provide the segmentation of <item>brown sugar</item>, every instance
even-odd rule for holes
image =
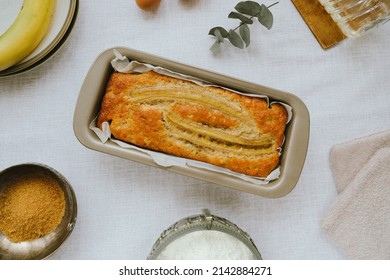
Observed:
[[[65,212],[65,200],[64,193],[56,180],[43,173],[36,173],[32,174],[26,174],[12,180],[6,187],[4,191],[0,196],[0,230],[10,241],[15,242],[30,241],[41,237],[55,230],[60,223]]]

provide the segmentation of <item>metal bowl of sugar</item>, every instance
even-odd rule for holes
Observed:
[[[177,222],[162,232],[160,236],[154,244],[147,258],[149,260],[262,260],[261,254],[250,236],[235,224],[223,218],[213,215],[205,208],[203,214],[187,217]]]
[[[43,164],[37,163],[26,163],[9,167],[0,172],[0,260],[36,260],[48,258],[62,245],[72,232],[76,222],[77,212],[77,203],[75,194],[70,184],[59,172],[52,168]]]

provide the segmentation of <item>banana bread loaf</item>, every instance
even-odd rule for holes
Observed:
[[[280,148],[284,139],[284,134],[287,118],[287,113],[284,106],[276,103],[271,106],[262,98],[248,97],[222,88],[210,86],[206,87],[187,81],[162,75],[154,72],[150,71],[140,74],[129,74],[115,72],[110,76],[102,102],[97,122],[97,127],[102,128],[102,122],[108,122],[114,138],[130,143],[143,148],[181,157],[202,161],[237,172],[256,177],[266,177],[279,163]]]

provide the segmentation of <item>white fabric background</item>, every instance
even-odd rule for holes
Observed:
[[[322,50],[292,3],[284,0],[272,8],[275,19],[274,27],[269,32],[256,23],[251,27],[252,43],[248,49],[239,50],[226,43],[219,55],[213,56],[209,49],[214,40],[207,35],[210,28],[219,25],[229,28],[236,27],[237,21],[226,17],[238,1],[234,0],[163,0],[157,12],[147,13],[137,8],[133,0],[81,0],[78,19],[70,38],[55,56],[38,68],[24,74],[0,79],[0,169],[23,162],[40,162],[56,168],[71,182],[77,195],[79,213],[74,233],[51,259],[145,259],[154,242],[163,230],[181,218],[200,213],[203,208],[208,208],[213,214],[224,217],[237,224],[251,235],[265,259],[344,259],[343,255],[320,230],[319,221],[337,198],[335,185],[329,167],[329,152],[332,145],[390,128],[390,23],[356,40],[347,40],[327,51]],[[284,198],[267,199],[90,150],[81,145],[74,136],[72,125],[74,108],[85,75],[99,52],[115,46],[125,46],[188,64],[293,93],[304,101],[311,113],[311,138],[305,167],[296,188]],[[268,5],[274,2],[266,0],[260,2]]]

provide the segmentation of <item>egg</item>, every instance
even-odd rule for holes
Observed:
[[[146,10],[153,10],[157,8],[160,3],[161,0],[135,0],[136,3],[141,9]]]

